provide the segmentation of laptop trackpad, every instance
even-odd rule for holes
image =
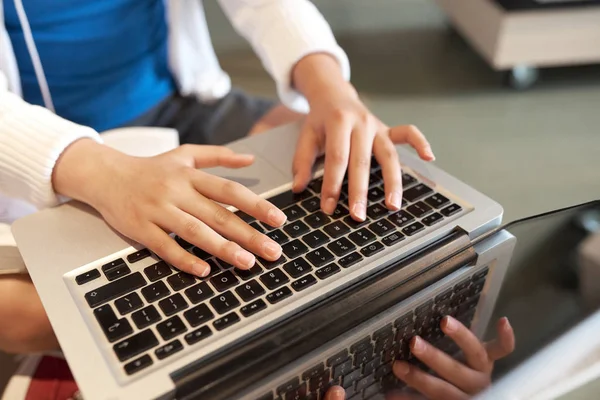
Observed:
[[[254,150],[250,148],[241,141],[226,146],[239,153],[252,154],[256,156],[254,163],[247,167],[236,169],[220,167],[205,169],[203,170],[207,172],[239,183],[250,189],[255,193],[262,194],[285,184],[289,183],[289,178],[280,172],[280,170],[275,168],[263,158]]]

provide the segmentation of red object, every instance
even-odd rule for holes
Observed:
[[[48,356],[44,356],[41,360],[33,376],[25,398],[25,400],[75,400],[78,389],[68,365],[64,359]]]

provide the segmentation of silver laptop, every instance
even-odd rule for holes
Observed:
[[[346,199],[341,201],[332,218],[318,216],[319,171],[305,194],[291,194],[291,164],[300,125],[294,124],[230,144],[233,150],[257,155],[252,167],[240,170],[214,169],[210,172],[242,183],[284,209],[290,218],[282,230],[273,230],[247,218],[250,223],[284,245],[284,256],[276,263],[259,262],[251,271],[237,271],[179,239],[180,244],[210,262],[214,271],[207,279],[200,279],[176,271],[148,251],[118,235],[92,210],[81,204],[73,202],[23,218],[13,225],[14,236],[77,382],[86,399],[119,399],[184,398],[183,387],[192,395],[197,384],[184,372],[230,353],[243,344],[318,305],[396,264],[417,254],[431,254],[475,239],[501,225],[502,208],[493,200],[436,167],[424,163],[403,148],[398,148],[404,172],[404,205],[401,211],[392,214],[384,208],[380,169],[373,163],[367,222],[357,225],[348,215]],[[395,279],[409,280],[427,269],[427,264],[417,262],[399,272]],[[419,299],[410,302],[416,306]]]

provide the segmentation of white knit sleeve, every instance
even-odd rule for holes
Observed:
[[[28,104],[19,97],[9,91],[0,91],[0,191],[5,195],[25,200],[40,208],[55,205],[60,202],[53,189],[51,179],[54,166],[63,151],[72,143],[81,138],[87,137],[102,142],[98,133],[91,128],[76,124],[57,116],[45,108]]]
[[[296,111],[304,113],[308,112],[309,106],[305,98],[291,86],[292,70],[296,63],[309,54],[321,52],[330,54],[337,60],[342,70],[343,78],[350,80],[350,69],[348,57],[336,41],[330,27],[314,4],[307,0],[219,0],[222,6],[237,31],[248,40],[261,60],[265,68],[275,80],[280,100],[287,106]]]

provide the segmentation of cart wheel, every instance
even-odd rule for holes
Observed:
[[[539,77],[539,70],[535,67],[527,66],[517,66],[512,69],[508,71],[504,72],[503,80],[505,85],[514,89],[519,90],[525,90],[531,88],[537,81]]]

